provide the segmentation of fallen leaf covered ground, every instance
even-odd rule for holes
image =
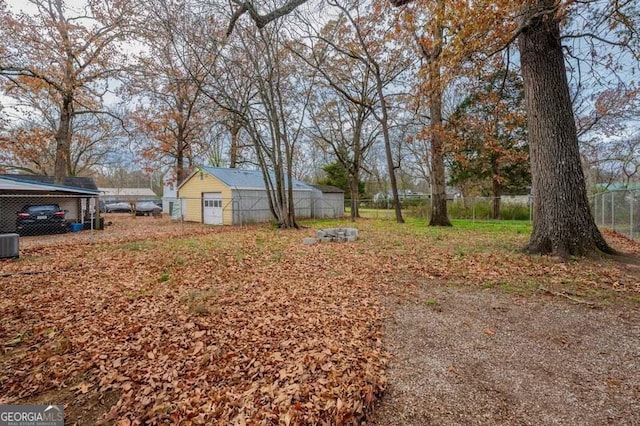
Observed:
[[[384,392],[389,355],[382,344],[382,325],[389,312],[380,302],[384,296],[408,294],[429,282],[513,291],[523,294],[546,292],[573,298],[607,300],[623,297],[635,304],[640,301],[636,243],[613,234],[606,235],[616,248],[631,254],[629,263],[603,257],[562,262],[547,257],[527,256],[517,251],[527,239],[528,226],[518,224],[458,226],[451,229],[432,229],[417,221],[401,226],[388,221],[364,220],[357,223],[361,238],[356,243],[303,245],[302,237],[313,235],[317,228],[336,226],[336,222],[311,222],[304,231],[279,231],[266,226],[237,228],[174,224],[167,220],[119,217],[104,231],[21,239],[21,259],[0,261],[0,317],[0,403],[63,402],[69,421],[79,424],[359,424],[367,418],[376,399]]]

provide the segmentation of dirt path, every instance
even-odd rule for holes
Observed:
[[[386,344],[394,355],[389,374],[388,390],[374,413],[372,425],[485,425],[489,424],[528,425],[554,424],[571,425],[640,425],[640,311],[638,303],[597,308],[539,294],[525,297],[504,294],[493,290],[440,289],[421,290],[411,301],[389,301],[395,314],[386,327]]]

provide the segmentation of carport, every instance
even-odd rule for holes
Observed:
[[[27,175],[0,175],[0,232],[5,233],[15,232],[16,220],[16,214],[24,205],[58,203],[66,212],[65,218],[67,222],[75,222],[79,223],[90,222],[92,207],[98,204],[99,192],[92,178],[84,177],[70,177],[66,179],[64,185],[53,184],[53,177],[49,176]],[[100,213],[94,209],[95,224],[100,222],[95,216]]]

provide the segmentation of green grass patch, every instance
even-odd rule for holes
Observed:
[[[17,346],[32,337],[32,333],[30,332],[26,332],[18,335],[5,342],[4,341],[4,346],[11,347]]]
[[[520,221],[518,220],[514,221],[504,220],[498,221],[490,220],[484,221],[462,220],[452,220],[452,224],[454,228],[471,231],[476,231],[494,233],[501,233],[503,232],[519,234],[530,234],[532,227],[528,221]]]
[[[516,295],[529,295],[532,293],[532,289],[527,286],[515,285],[511,283],[503,282],[498,285],[503,294]]]
[[[131,291],[126,293],[127,298],[132,299],[130,300],[135,300],[146,297],[150,295],[149,291],[144,287],[143,287],[136,291]]]
[[[180,300],[187,305],[189,313],[196,316],[204,316],[208,315],[212,312],[209,303],[210,299],[215,298],[218,294],[218,292],[214,290],[204,290],[200,291],[194,291],[187,294]]]
[[[640,296],[630,296],[629,299],[632,302],[638,304],[640,304]]]
[[[149,241],[132,241],[134,242],[129,242],[118,245],[116,248],[126,251],[142,251],[146,249],[148,249],[154,246],[155,244]]]

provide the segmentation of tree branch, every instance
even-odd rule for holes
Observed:
[[[238,19],[243,15],[248,12],[258,28],[263,28],[270,22],[288,14],[294,11],[299,6],[307,2],[309,0],[290,0],[282,6],[264,15],[260,15],[250,1],[231,0],[238,6],[231,19],[226,33],[227,37],[231,35]]]

